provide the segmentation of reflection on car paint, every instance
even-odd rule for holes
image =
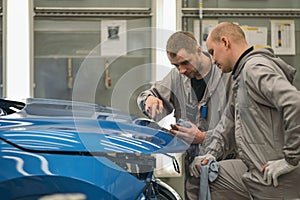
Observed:
[[[119,200],[148,199],[152,198],[161,199],[172,199],[177,200],[181,197],[174,191],[169,189],[153,177],[153,171],[156,165],[154,154],[160,153],[164,154],[184,152],[189,145],[166,131],[158,128],[151,128],[146,125],[134,124],[135,117],[112,108],[86,103],[58,100],[36,99],[27,99],[22,102],[0,100],[0,106],[6,115],[0,117],[0,194],[1,200],[21,199],[32,200],[38,200],[58,194],[82,194],[86,200],[103,199]],[[170,191],[165,194],[164,190]]]

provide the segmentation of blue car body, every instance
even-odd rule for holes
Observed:
[[[82,194],[87,199],[94,200],[101,199],[124,200],[156,198],[153,189],[153,171],[155,167],[155,158],[153,154],[163,154],[184,152],[188,145],[166,131],[148,126],[148,122],[109,107],[86,103],[46,99],[27,99],[23,102],[0,100],[1,115],[0,120],[0,194],[1,200],[12,199],[24,200],[39,199],[48,195],[59,194]]]

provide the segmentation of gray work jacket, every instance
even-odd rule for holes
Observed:
[[[212,65],[211,76],[209,80],[202,100],[199,103],[194,93],[191,84],[191,79],[179,73],[178,69],[174,68],[160,81],[155,82],[151,88],[143,92],[138,96],[137,101],[140,110],[146,115],[144,102],[149,95],[157,97],[163,101],[164,110],[163,114],[158,117],[156,121],[164,117],[169,114],[174,110],[175,117],[178,121],[179,118],[187,119],[194,123],[202,130],[207,130],[215,127],[220,120],[225,108],[229,94],[231,86],[231,77],[230,73],[224,74],[216,65]],[[206,120],[201,115],[200,108],[205,105],[208,107]]]
[[[253,176],[252,179],[263,183],[261,170],[263,165],[270,161],[285,158],[287,162],[295,165],[299,162],[300,156],[300,93],[292,84],[295,73],[295,69],[276,56],[271,49],[260,49],[252,51],[242,58],[235,72],[232,97],[231,101],[223,116],[221,121],[214,130],[208,131],[208,135],[213,134],[211,144],[208,148],[208,153],[220,157],[231,149],[236,148],[238,155],[241,159],[248,167]]]

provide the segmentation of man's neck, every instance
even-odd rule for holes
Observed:
[[[202,71],[194,78],[198,80],[199,80],[203,78],[210,72],[212,65],[210,57],[209,57],[205,55],[203,53],[201,58],[203,62],[202,61],[203,66],[202,64]]]

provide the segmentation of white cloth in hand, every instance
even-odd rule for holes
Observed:
[[[193,176],[198,177],[196,178],[200,177],[200,173],[198,169],[199,169],[201,164],[203,160],[209,160],[207,161],[214,160],[215,160],[215,157],[214,156],[210,154],[205,154],[207,155],[200,156],[196,156],[193,161],[190,165],[189,167],[190,175]]]
[[[274,188],[278,186],[278,177],[283,174],[285,174],[290,172],[297,168],[299,164],[296,166],[294,166],[290,164],[284,159],[280,159],[280,160],[269,161],[268,160],[267,165],[264,170],[264,180],[268,182],[266,183],[269,185],[271,185],[273,181]]]

